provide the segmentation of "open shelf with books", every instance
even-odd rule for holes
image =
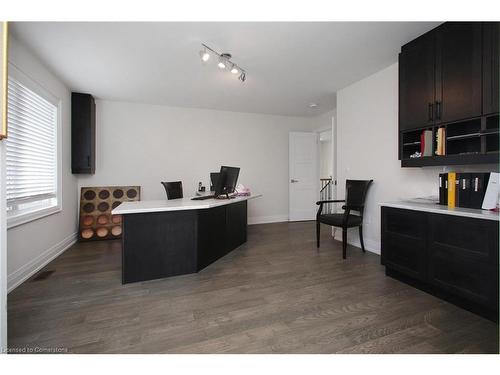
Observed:
[[[482,137],[484,145],[485,153],[488,154],[497,154],[497,158],[498,156],[500,143],[500,139],[499,134],[500,134],[499,125],[499,115],[492,116],[486,117],[484,130],[482,132]]]
[[[433,126],[429,126],[400,132],[400,158],[402,167],[413,167],[455,165],[486,164],[498,163],[500,135],[499,124],[499,114],[476,118]],[[425,139],[429,140],[429,135],[432,135],[431,148],[426,150],[422,143]]]

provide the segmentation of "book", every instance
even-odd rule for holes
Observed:
[[[435,153],[436,155],[440,155],[441,149],[441,143],[440,128],[438,128],[436,132],[436,148]]]
[[[491,173],[471,173],[470,176],[471,185],[470,198],[470,208],[481,209],[489,179]]]
[[[442,136],[441,138],[442,140],[442,144],[441,155],[446,155],[446,130],[445,128],[441,128],[441,132]]]
[[[499,179],[500,175],[499,173],[491,172],[490,175],[485,194],[482,205],[482,209],[490,210],[492,209],[496,209],[498,205],[499,199]]]
[[[456,178],[456,191],[455,195],[456,195],[455,204],[457,207],[470,208],[470,193],[471,189],[470,178],[471,178],[470,173],[457,173]]]
[[[445,142],[446,144],[445,135],[445,128],[438,128],[436,132],[436,147],[435,154],[438,155],[445,155]]]
[[[424,133],[424,139],[425,143],[424,146],[424,151],[422,155],[423,156],[431,156],[433,155],[432,150],[432,130],[426,130],[422,133]]]
[[[448,193],[448,177],[447,173],[442,173],[444,174],[439,174],[439,204],[442,205],[447,205]]]
[[[448,207],[453,208],[455,207],[456,191],[456,173],[454,172],[449,172],[448,175]]]

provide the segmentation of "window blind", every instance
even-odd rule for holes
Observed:
[[[57,197],[57,106],[48,101],[38,94],[31,90],[13,77],[8,77],[8,136],[6,144],[6,194],[8,210],[15,210],[20,204],[41,201]]]

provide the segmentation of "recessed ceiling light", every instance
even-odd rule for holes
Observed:
[[[318,106],[318,104],[316,103],[310,103],[309,106],[311,108],[317,108]]]

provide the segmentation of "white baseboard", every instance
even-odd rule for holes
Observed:
[[[269,223],[284,222],[288,222],[288,216],[286,215],[276,215],[274,216],[264,216],[252,217],[248,218],[248,225],[260,224]]]
[[[380,255],[381,251],[380,250],[381,247],[379,242],[371,239],[364,238],[365,251],[366,250],[376,254]],[[348,235],[348,244],[361,248],[361,243],[360,245],[359,237],[356,235],[354,238]],[[342,241],[342,231],[341,229],[336,231],[335,236],[334,238],[339,241]]]
[[[33,260],[8,275],[7,282],[8,293],[9,293],[32,276],[50,262],[74,244],[77,240],[77,233],[73,233],[58,243],[46,250]]]

